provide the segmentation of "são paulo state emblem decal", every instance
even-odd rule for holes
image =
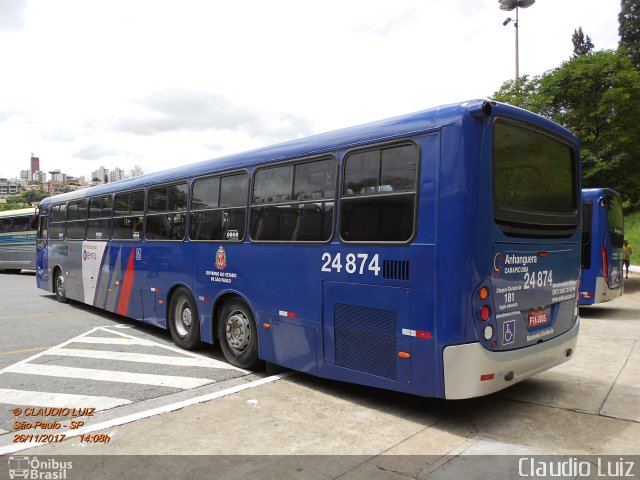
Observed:
[[[224,270],[227,266],[226,252],[222,246],[220,246],[216,252],[216,258],[215,265],[218,270]]]

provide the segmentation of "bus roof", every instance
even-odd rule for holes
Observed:
[[[143,187],[150,185],[234,169],[239,169],[271,162],[322,154],[340,149],[351,148],[364,144],[387,140],[412,134],[416,134],[448,125],[477,112],[481,116],[486,100],[478,99],[460,103],[445,105],[370,123],[306,137],[253,150],[190,164],[137,177],[126,179],[89,188],[45,198],[40,204],[43,205]],[[492,115],[506,113],[511,117],[535,123],[565,137],[570,137],[577,143],[577,138],[567,130],[545,118],[520,108],[491,101]]]
[[[32,208],[27,208],[11,210],[0,211],[0,218],[3,217],[8,217],[23,216],[34,215],[36,210],[35,207],[30,207]]]
[[[582,197],[588,199],[592,199],[604,194],[611,194],[616,196],[620,196],[619,192],[610,188],[606,187],[600,187],[596,188],[582,188]]]

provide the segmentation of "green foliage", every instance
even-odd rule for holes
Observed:
[[[636,265],[640,265],[640,211],[637,211],[624,216],[624,221],[625,237],[629,242],[634,252],[633,256],[631,258],[631,262]]]
[[[632,61],[636,68],[640,68],[640,0],[621,0],[621,11],[619,15],[619,31],[620,41],[619,46],[624,49]]]
[[[636,70],[624,50],[618,52],[604,50],[574,57],[539,77],[522,77],[517,86],[513,81],[505,82],[494,96],[496,100],[517,105],[538,113],[566,127],[579,137],[582,151],[583,183],[585,187],[610,187],[620,192],[624,200],[636,203],[640,197],[640,144],[637,140],[637,131],[640,124],[640,72]]]
[[[579,29],[574,31],[572,38],[572,42],[574,47],[573,52],[574,57],[588,54],[592,52],[594,48],[594,46],[588,34],[585,39],[585,36],[580,26]]]
[[[14,203],[9,203],[3,204],[5,203],[0,203],[0,211],[15,210],[25,208],[25,205]]]
[[[18,205],[13,208],[23,208],[26,206],[30,206],[32,203],[41,201],[43,198],[47,198],[51,194],[42,190],[27,190],[21,191],[21,193],[7,197],[7,204]]]

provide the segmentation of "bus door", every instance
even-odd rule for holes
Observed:
[[[37,236],[36,245],[36,279],[38,288],[48,289],[48,251],[47,247],[48,219],[49,221],[48,213],[49,209],[45,206],[38,209],[37,215],[38,217]]]
[[[609,288],[619,288],[622,284],[623,271],[622,252],[624,237],[622,205],[619,195],[608,195],[600,201],[601,207],[606,209],[606,226],[601,251],[604,278],[606,283]]]

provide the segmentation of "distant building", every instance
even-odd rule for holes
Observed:
[[[126,178],[125,171],[119,168],[120,167],[115,167],[110,171],[109,178],[110,182],[113,182],[125,179]]]
[[[105,166],[100,166],[98,170],[92,172],[91,176],[92,180],[92,184],[95,183],[94,180],[97,180],[97,184],[109,183],[109,170],[104,167]]]
[[[20,182],[12,180],[0,179],[0,196],[16,195],[22,190],[22,186]]]
[[[63,183],[65,182],[67,177],[66,174],[62,173],[60,169],[58,169],[53,171],[49,171],[50,176],[50,182],[56,182]]]
[[[31,170],[21,170],[20,173],[20,181],[25,187],[32,178],[31,175]]]
[[[32,153],[30,161],[30,168],[31,172],[35,172],[40,171],[40,164],[39,157],[35,157]]]
[[[135,165],[133,170],[130,171],[130,177],[142,176],[144,173],[139,165]]]
[[[50,194],[55,195],[68,192],[72,190],[72,188],[68,186],[61,182],[51,181],[43,184],[42,189],[47,192],[52,193]]]
[[[47,182],[47,179],[46,172],[38,171],[32,171],[31,179],[40,183],[43,184]]]

